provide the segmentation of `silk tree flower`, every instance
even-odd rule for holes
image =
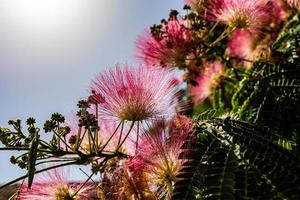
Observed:
[[[26,183],[21,186],[20,191],[18,198],[20,200],[65,200],[67,199],[72,200],[86,200],[90,199],[92,192],[93,194],[94,187],[92,184],[88,183],[81,188],[81,183],[70,183],[68,180],[66,175],[62,169],[56,169],[45,172],[43,175],[43,177],[39,176],[35,179],[31,188],[31,189],[26,188],[28,187]]]
[[[234,32],[229,39],[227,46],[227,53],[228,53],[230,57],[238,58],[241,59],[242,62],[244,62],[245,66],[249,66],[250,63],[247,61],[252,61],[253,57],[253,52],[255,48],[255,43],[256,37],[251,34],[248,30],[239,29],[239,30],[234,31]]]
[[[157,200],[156,194],[151,191],[145,174],[142,170],[136,171],[137,170],[132,171],[133,166],[137,163],[133,163],[130,158],[128,161],[124,163],[116,169],[113,173],[109,174],[104,174],[99,185],[97,189],[98,197],[102,200],[115,200],[134,199],[153,200]],[[139,165],[139,169],[141,169],[140,167]]]
[[[170,125],[170,131],[174,134],[172,135],[176,134],[180,137],[186,137],[188,133],[190,133],[192,131],[193,127],[193,120],[190,118],[186,116],[182,115],[175,115],[177,116],[173,117],[171,121],[169,127]]]
[[[281,0],[271,0],[270,3],[270,27],[273,28],[281,28],[280,26],[283,21],[287,19],[288,15],[287,9],[283,1]],[[277,37],[277,33],[276,36],[274,37]],[[300,4],[299,7],[300,9]]]
[[[247,30],[238,29],[231,36],[228,42],[227,47],[227,54],[231,57],[239,59],[240,63],[246,68],[250,68],[251,67],[253,62],[258,60],[263,59],[265,60],[270,58],[271,54],[271,48],[270,50],[271,42],[272,42],[271,37],[259,38],[252,34]]]
[[[213,0],[209,2],[208,8],[208,12],[211,20],[217,21],[226,24],[231,28],[246,29],[253,33],[261,32],[260,31],[268,21],[269,17],[268,13],[270,8],[269,8],[267,0]]]
[[[210,62],[206,63],[204,70],[200,76],[196,78],[197,85],[196,86],[192,86],[189,88],[189,92],[192,97],[195,104],[199,104],[203,102],[204,100],[210,96],[219,84],[220,80],[221,80],[221,76],[224,72],[224,66],[218,61],[213,61],[215,62]]]
[[[137,52],[138,52],[136,57],[141,60],[147,65],[174,67],[180,66],[184,63],[187,56],[190,52],[191,42],[191,34],[189,29],[188,22],[182,19],[170,18],[166,23],[160,30],[160,33],[154,36],[151,32],[147,30],[143,34],[139,36],[136,42]]]
[[[178,91],[178,87],[172,83],[172,72],[168,69],[156,69],[145,66],[133,67],[126,65],[122,68],[118,65],[116,65],[115,69],[102,73],[96,77],[96,79],[92,81],[91,88],[104,97],[105,101],[99,108],[99,117],[103,119],[113,120],[112,119],[124,121],[142,121],[160,118],[170,118],[175,112],[175,108],[177,105],[176,96]]]
[[[300,0],[287,0],[287,4],[288,3],[290,7],[298,9],[300,9]]]
[[[181,147],[189,135],[190,131],[186,123],[182,124],[183,125],[182,130],[186,131],[175,131],[174,126],[169,123],[170,122],[161,121],[155,125],[155,126],[144,133],[141,138],[141,145],[139,146],[138,153],[132,161],[133,165],[131,169],[133,172],[131,173],[137,173],[142,172],[146,175],[148,183],[152,192],[156,193],[158,199],[170,199],[173,189],[174,182],[176,181],[176,176],[181,168],[183,161],[178,156],[181,151]],[[178,126],[177,129],[181,129]],[[188,120],[184,122],[190,121]],[[173,128],[172,130],[171,125]]]

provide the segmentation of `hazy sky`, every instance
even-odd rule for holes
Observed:
[[[24,119],[30,116],[36,117],[39,124],[48,119],[51,113],[58,112],[67,115],[76,109],[76,102],[87,95],[87,90],[91,79],[101,71],[117,63],[133,63],[134,42],[138,34],[142,33],[144,29],[168,16],[170,9],[182,9],[182,0],[45,0],[0,0],[0,113],[0,126],[7,126],[7,120],[19,118]],[[0,182],[6,182],[26,173],[9,163],[10,152],[0,152]]]

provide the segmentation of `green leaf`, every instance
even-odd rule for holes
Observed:
[[[31,188],[33,181],[35,173],[35,165],[37,156],[39,141],[39,137],[40,137],[37,132],[30,146],[30,150],[28,154],[28,161],[27,166],[28,174],[27,172],[28,178],[28,188]]]

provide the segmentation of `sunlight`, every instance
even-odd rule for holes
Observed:
[[[48,64],[52,65],[53,62],[58,63],[76,58],[82,57],[84,53],[88,52],[102,37],[103,30],[108,23],[103,16],[107,15],[108,9],[113,3],[107,3],[103,0],[11,0],[1,0],[0,9],[0,51],[3,50],[3,57],[10,62],[23,63],[17,65],[19,69],[26,65],[26,68]]]
[[[9,18],[13,18],[15,25],[20,25],[29,28],[37,28],[41,29],[46,27],[53,28],[58,28],[63,25],[68,21],[72,19],[72,17],[77,15],[81,8],[82,1],[74,0],[21,0],[23,1],[17,0],[11,0],[7,1],[4,1],[2,7],[3,5],[4,10]]]

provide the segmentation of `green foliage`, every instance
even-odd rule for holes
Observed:
[[[268,128],[256,124],[252,124],[238,120],[229,118],[209,120],[198,125],[198,129],[197,134],[200,142],[196,146],[201,153],[196,154],[195,158],[191,157],[189,163],[193,163],[194,159],[197,165],[189,165],[183,168],[178,176],[179,180],[175,186],[173,199],[191,199],[183,194],[191,194],[194,188],[202,191],[201,197],[204,199],[233,199],[237,198],[248,199],[265,199],[268,195],[268,199],[273,199],[277,198],[282,199],[295,199],[299,198],[300,190],[300,181],[298,175],[300,168],[299,157],[296,156],[295,152],[286,149],[276,143],[281,137]],[[180,174],[186,174],[186,169],[193,173],[193,176],[187,177]],[[187,188],[187,183],[192,177],[199,182],[192,182]],[[203,145],[203,141],[208,142]],[[259,191],[264,190],[264,192]]]
[[[230,109],[230,114],[225,114],[224,105],[220,91],[216,90],[214,97],[214,110],[210,110],[200,114],[195,125],[195,131],[198,138],[191,149],[196,149],[198,153],[191,156],[179,173],[172,199],[276,199],[300,199],[300,180],[299,176],[300,166],[299,146],[300,136],[300,50],[300,13],[293,17],[280,34],[273,46],[273,58],[269,61],[258,61],[254,63],[251,69],[242,74],[242,78],[231,100],[232,110],[228,104],[225,108]],[[183,145],[184,152],[189,150]]]
[[[284,62],[277,64],[269,64],[260,62],[255,64],[248,77],[247,77],[241,82],[241,86],[232,99],[232,103],[235,110],[239,115],[240,118],[251,122],[262,123],[269,126],[272,129],[280,133],[288,139],[291,139],[294,135],[294,133],[300,131],[299,123],[298,122],[300,118],[300,106],[299,102],[300,96],[300,60],[295,60],[295,64]]]

